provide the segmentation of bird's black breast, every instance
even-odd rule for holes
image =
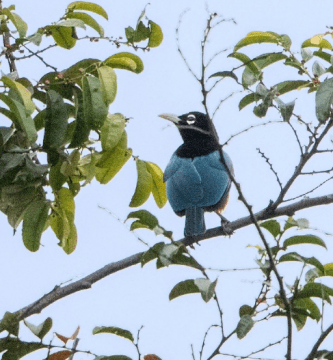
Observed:
[[[208,140],[189,142],[184,143],[176,150],[175,154],[179,157],[184,158],[193,158],[207,155],[219,149],[219,145],[217,145],[215,141],[211,141],[210,139],[206,139]]]

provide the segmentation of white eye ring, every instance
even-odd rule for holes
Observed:
[[[187,117],[187,124],[190,125],[194,124],[196,120],[196,118],[194,114],[189,114]]]

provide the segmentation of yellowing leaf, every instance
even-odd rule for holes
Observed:
[[[57,45],[68,50],[74,47],[76,43],[76,39],[72,37],[73,33],[72,34],[72,29],[71,27],[67,27],[61,26],[53,25],[48,27],[48,28],[51,32],[53,38]]]
[[[96,179],[102,184],[107,184],[119,171],[125,164],[132,155],[132,150],[127,148],[127,135],[125,131],[124,131],[120,140],[116,147],[109,151],[104,152],[101,158],[96,165]]]
[[[24,86],[18,82],[15,81],[6,76],[2,76],[1,80],[4,84],[4,85],[17,92],[18,93],[23,105],[25,106],[26,112],[28,116],[32,114],[33,113],[35,109],[35,105],[31,99],[31,94],[29,90]]]
[[[69,12],[66,16],[67,18],[72,19],[78,19],[82,21],[87,25],[94,29],[97,33],[98,32],[101,37],[104,37],[104,31],[103,27],[99,25],[97,21],[89,15],[85,13],[79,12]]]
[[[32,203],[27,209],[24,215],[23,222],[22,235],[24,244],[28,250],[34,252],[39,249],[41,236],[45,226],[48,217],[48,213],[50,205],[46,202],[42,200]]]
[[[113,55],[108,58],[104,61],[104,64],[113,68],[116,68],[128,70],[137,73],[137,74],[143,71],[144,67],[142,60],[137,56],[131,53],[126,52],[122,52]]]
[[[159,25],[150,20],[149,23],[149,24],[151,31],[149,38],[148,47],[152,48],[157,47],[162,43],[163,39],[163,33]]]
[[[108,16],[106,12],[101,6],[94,3],[82,1],[77,1],[70,3],[67,7],[67,9],[72,10],[83,10],[93,12],[104,17],[106,19],[108,19]]]
[[[108,115],[106,120],[101,129],[101,139],[102,149],[105,151],[109,151],[113,149],[119,142],[122,138],[125,127],[125,119],[123,115],[118,113],[112,115]]]
[[[116,96],[117,90],[117,78],[116,74],[112,68],[108,66],[102,66],[98,68],[98,75],[102,89],[103,99],[105,103],[107,106],[111,104],[114,100]]]
[[[146,162],[138,159],[136,159],[136,164],[138,177],[137,184],[134,195],[133,196],[129,205],[131,207],[136,207],[140,206],[147,201],[149,197],[152,190],[152,176],[149,172],[146,165]]]
[[[155,164],[150,162],[146,162],[147,169],[152,177],[152,192],[156,203],[159,208],[161,208],[166,204],[167,200],[166,189],[166,185],[163,181],[163,173],[161,169]]]
[[[83,79],[83,110],[85,119],[88,121],[90,128],[95,130],[100,129],[104,122],[107,116],[108,109],[104,102],[103,97],[101,85],[99,79],[93,76],[85,76]]]

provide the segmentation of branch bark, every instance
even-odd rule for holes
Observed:
[[[20,320],[24,319],[34,314],[38,314],[44,309],[60,299],[82,290],[90,289],[93,284],[104,278],[121,270],[123,270],[139,263],[143,252],[130,256],[117,262],[111,263],[99,269],[86,277],[63,287],[57,286],[52,290],[33,303],[15,312]],[[253,215],[257,221],[264,220],[274,217],[285,216],[283,215],[291,216],[296,212],[304,209],[316,206],[333,204],[333,194],[312,198],[307,198],[289,205],[276,209],[272,214],[268,214],[265,208]],[[222,227],[218,227],[207,230],[205,234],[197,237],[181,239],[180,241],[186,246],[193,245],[191,244],[209,239],[214,237],[226,235]],[[253,224],[250,215],[236,220],[228,224],[229,228],[234,231]]]

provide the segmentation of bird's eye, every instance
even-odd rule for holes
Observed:
[[[195,115],[191,114],[190,113],[187,117],[187,123],[190,125],[194,124],[196,120],[196,119]]]

